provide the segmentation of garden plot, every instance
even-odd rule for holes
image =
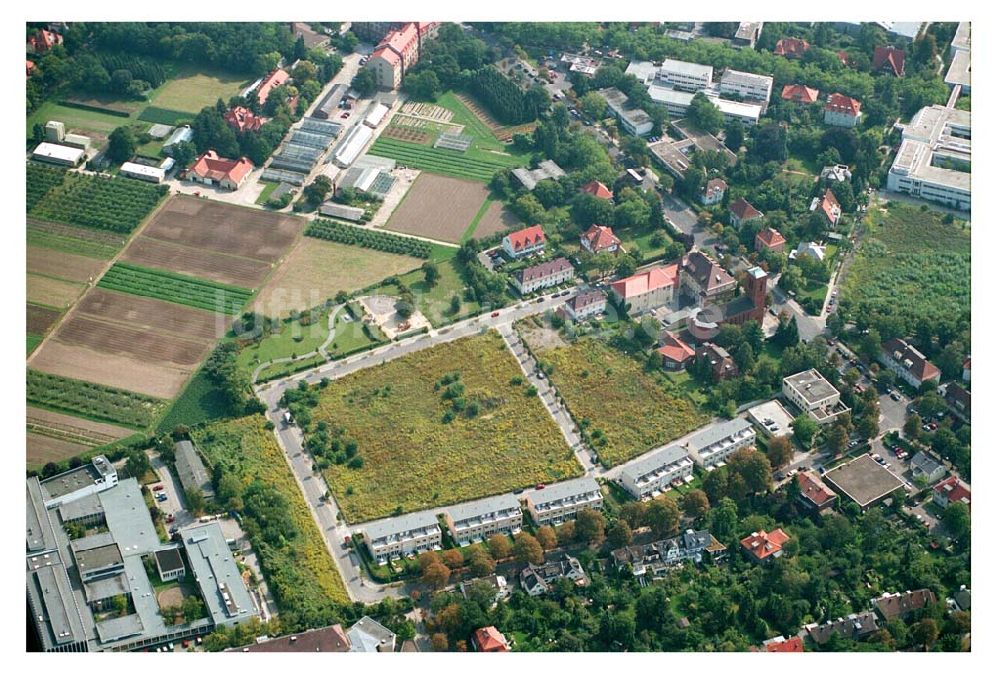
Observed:
[[[429,348],[315,387],[319,402],[310,410],[314,423],[326,422],[329,430],[341,430],[337,447],[354,440],[357,459],[349,463],[337,458],[331,439],[319,447],[325,475],[348,522],[358,522],[385,516],[395,511],[406,512],[440,506],[579,475],[581,471],[563,437],[537,396],[529,390],[517,363],[499,334],[492,332]],[[311,436],[307,432],[307,445],[317,446]]]
[[[499,201],[491,201],[485,213],[481,218],[474,232],[474,237],[481,239],[499,233],[505,232],[522,225],[517,217]]]
[[[78,455],[87,451],[93,447],[89,445],[49,436],[29,431],[26,435],[27,468],[40,468],[50,462],[58,462]]]
[[[87,282],[92,280],[98,275],[105,265],[103,260],[78,255],[29,245],[27,249],[27,268],[29,272],[74,282]]]
[[[57,308],[67,308],[77,299],[86,286],[81,283],[76,283],[59,280],[29,273],[26,277],[27,285],[27,300],[31,303],[35,303]]]
[[[28,335],[45,335],[61,314],[60,311],[51,308],[35,305],[28,303],[26,309],[26,325]]]
[[[447,123],[451,121],[453,116],[453,112],[446,108],[432,104],[416,102],[407,102],[401,107],[400,112],[405,115],[441,123]]]
[[[257,209],[253,209],[190,196],[174,196],[163,207],[143,231],[143,236],[169,243],[191,247],[199,250],[249,258],[274,263],[287,252],[307,223],[304,219]]]
[[[187,275],[208,279],[219,283],[247,288],[257,288],[262,284],[272,268],[271,264],[265,261],[206,251],[197,248],[157,240],[143,235],[135,239],[124,253],[120,260],[138,265],[168,270]]]
[[[385,225],[386,229],[452,243],[458,243],[489,195],[488,188],[480,183],[424,173],[419,176],[402,202]]]

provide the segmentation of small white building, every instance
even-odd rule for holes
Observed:
[[[824,424],[834,421],[837,417],[850,411],[840,400],[840,392],[832,385],[815,369],[811,369],[784,378],[782,384],[782,392],[785,398],[789,400],[818,423]]]
[[[829,97],[825,106],[824,121],[826,125],[845,127],[854,127],[860,124],[862,114],[860,102],[849,97],[838,93],[833,93]]]
[[[713,70],[712,66],[669,59],[665,59],[657,72],[657,80],[678,90],[692,92],[696,92],[712,86]]]
[[[726,67],[719,83],[719,93],[738,95],[744,100],[760,102],[766,108],[771,96],[773,84],[773,78],[769,76],[733,70]]]
[[[154,551],[154,558],[159,576],[162,581],[170,581],[179,579],[185,576],[186,570],[181,552],[179,548],[171,548],[169,549]]]
[[[38,161],[70,167],[77,167],[85,158],[85,151],[79,148],[47,142],[42,142],[36,147],[32,153],[32,159]]]
[[[153,167],[141,164],[130,162],[126,162],[122,164],[119,174],[125,176],[154,183],[161,183],[165,177],[165,170],[161,167]]]
[[[781,404],[778,400],[774,399],[755,406],[747,410],[747,416],[756,427],[766,438],[788,436],[793,434],[792,425],[794,418]]]
[[[381,123],[389,111],[389,107],[381,103],[373,102],[363,122],[364,125],[374,129]]]

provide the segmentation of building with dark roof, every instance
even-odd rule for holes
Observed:
[[[819,646],[826,644],[835,633],[845,639],[856,641],[860,640],[878,629],[878,623],[876,615],[871,610],[855,614],[851,614],[846,617],[827,621],[821,624],[813,623],[805,625],[803,629],[810,640]]]
[[[231,649],[227,651],[235,651],[259,653],[281,653],[346,652],[350,651],[350,640],[340,623],[322,628],[307,630],[303,632],[274,638],[260,640],[256,643],[237,649]]]
[[[569,579],[579,586],[586,585],[589,581],[578,559],[565,553],[555,561],[538,565],[530,564],[522,570],[520,575],[522,588],[530,596],[537,596],[548,592],[552,583],[561,578]]]
[[[724,556],[727,549],[708,531],[694,531],[689,529],[683,535],[643,545],[633,545],[611,551],[612,560],[619,569],[629,570],[635,577],[662,578],[670,568],[679,566],[689,561],[698,564],[705,562],[717,562]]]
[[[873,608],[886,622],[895,618],[905,618],[914,612],[936,603],[937,599],[933,591],[926,589],[915,590],[902,593],[884,593],[880,596],[871,600]]]
[[[211,498],[215,495],[210,476],[193,444],[187,440],[183,440],[176,443],[175,448],[175,467],[183,489],[188,493],[200,494],[203,498]]]
[[[852,460],[848,461],[825,473],[822,477],[827,484],[859,505],[862,509],[866,509],[878,501],[883,499],[896,490],[905,486],[901,479],[878,463],[869,454],[863,454]]]
[[[596,316],[603,312],[607,304],[607,295],[603,290],[597,289],[579,293],[570,298],[566,303],[563,308],[568,315],[575,321],[581,321]]]
[[[891,74],[897,77],[903,77],[905,70],[905,51],[893,46],[883,46],[881,47],[876,47],[872,59],[872,69],[874,72]]]
[[[918,388],[925,382],[939,382],[941,371],[912,345],[901,339],[893,338],[883,344],[881,352],[878,356],[878,361],[884,366],[890,369],[901,379],[914,388]]]
[[[695,362],[707,365],[712,377],[716,382],[738,376],[740,372],[728,351],[713,343],[708,342],[701,345],[696,349]]]
[[[573,279],[575,271],[571,263],[564,256],[516,271],[513,275],[518,290],[523,295],[542,289],[558,285]]]

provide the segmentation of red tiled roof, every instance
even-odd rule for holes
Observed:
[[[245,156],[235,160],[220,158],[214,150],[209,150],[199,156],[189,171],[203,178],[210,178],[215,181],[221,181],[227,178],[234,183],[239,184],[247,174],[253,170],[253,165]]]
[[[26,75],[29,76],[34,69],[35,67],[35,63],[30,60],[26,60]]]
[[[613,246],[622,244],[620,239],[616,237],[610,227],[601,225],[594,224],[581,236],[588,241],[590,251],[596,253],[607,249]]]
[[[860,112],[861,108],[861,103],[845,95],[834,93],[828,99],[825,110],[849,114],[856,117]]]
[[[841,209],[838,201],[832,192],[828,187],[821,201],[819,206],[827,217],[831,223],[835,223],[839,218]]]
[[[676,363],[682,363],[695,356],[695,350],[679,338],[672,332],[666,331],[663,337],[664,345],[657,349],[657,352],[664,357],[671,360]]]
[[[741,540],[741,546],[757,560],[763,560],[773,556],[781,552],[783,544],[789,540],[789,536],[782,529],[778,528],[770,532],[756,532]]]
[[[957,477],[952,476],[936,484],[933,491],[937,494],[941,494],[945,495],[949,503],[965,501],[971,506],[971,491],[959,481]]]
[[[733,201],[730,205],[730,212],[741,220],[745,220],[759,217],[763,215],[748,202],[744,198],[740,197]]]
[[[278,68],[263,79],[257,91],[258,101],[261,105],[265,104],[270,93],[273,89],[285,83],[291,77],[285,70]]]
[[[777,43],[774,51],[775,55],[791,57],[799,57],[809,49],[810,45],[807,41],[796,38],[782,38]]]
[[[836,54],[839,60],[843,65],[847,66],[849,62],[848,56],[847,52],[843,50],[838,50]]]
[[[818,100],[819,91],[800,84],[790,84],[783,87],[781,95],[781,99],[792,101],[799,103],[805,103],[809,104],[814,103]]]
[[[611,288],[620,298],[627,299],[668,286],[675,286],[677,281],[678,263],[668,265],[655,268],[649,270],[612,283]]]
[[[872,61],[872,70],[877,71],[886,69],[892,72],[895,76],[900,77],[903,75],[905,67],[905,51],[891,46],[876,47]]]
[[[378,46],[386,46],[399,54],[404,57],[411,50],[416,48],[418,33],[416,25],[412,23],[409,23],[398,30],[392,31],[386,35]]]
[[[821,506],[837,496],[820,480],[808,472],[802,472],[797,475],[797,479],[801,495],[816,506]]]
[[[601,199],[609,200],[613,198],[613,194],[602,182],[594,180],[582,186],[581,191]]]
[[[762,244],[770,248],[779,245],[779,244],[784,245],[786,242],[785,238],[775,229],[768,227],[760,231],[756,237]]]
[[[428,32],[439,26],[440,22],[436,21],[430,22],[417,22],[417,27],[420,35],[424,35]]]
[[[764,648],[766,652],[802,652],[804,651],[802,638],[797,636],[786,639],[779,637],[764,642]]]
[[[493,626],[477,629],[474,634],[474,642],[479,652],[504,652],[509,651],[506,638]]]
[[[63,43],[63,36],[57,33],[43,29],[39,29],[35,34],[28,38],[28,42],[36,52],[41,53],[46,52],[54,46]]]
[[[544,232],[540,225],[534,225],[509,234],[506,238],[511,243],[512,249],[516,252],[522,249],[544,243],[546,239]]]
[[[237,106],[227,111],[223,117],[226,122],[237,131],[242,132],[259,130],[265,122],[264,118],[257,116],[250,110],[241,106]]]
[[[393,51],[386,45],[375,50],[372,55],[372,58],[380,58],[395,66],[401,62],[401,58],[397,53]]]

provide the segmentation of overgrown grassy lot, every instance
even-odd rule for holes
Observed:
[[[911,205],[891,202],[885,212],[874,210],[867,216],[866,225],[869,231],[850,267],[842,295],[842,310],[850,316],[875,315],[897,316],[910,333],[922,319],[951,322],[969,315],[971,308],[971,228],[959,220],[949,225],[941,213]]]
[[[324,423],[340,442],[355,441],[357,454],[347,463],[332,463],[323,471],[348,522],[364,521],[392,514],[440,506],[579,475],[581,471],[558,429],[538,399],[519,380],[522,372],[500,336],[493,332],[432,347],[317,387],[318,402],[311,410],[313,431]],[[458,374],[458,384],[440,385],[442,377]],[[333,446],[322,449],[323,458]],[[450,411],[455,418],[446,423]]]
[[[151,269],[126,263],[115,263],[99,282],[97,286],[121,292],[153,298],[215,312],[232,313],[238,311],[252,297],[252,292],[235,286],[225,285],[171,272]]]
[[[76,415],[92,420],[109,422],[141,430],[150,426],[152,422],[163,410],[166,404],[163,400],[117,388],[59,376],[33,370],[27,370],[27,401],[40,407]]]
[[[289,620],[288,627],[316,627],[339,620],[337,606],[349,603],[345,587],[272,431],[266,430],[264,416],[256,415],[212,423],[192,431],[192,437],[213,467],[218,467],[222,475],[220,500],[227,500],[226,491],[238,494],[247,533],[261,560],[262,571],[274,596],[283,620]]]
[[[567,345],[536,352],[541,361],[554,367],[550,377],[578,424],[591,434],[599,458],[605,466],[612,467],[677,438],[708,422],[707,416],[698,411],[677,385],[670,382],[661,374],[645,372],[642,364],[595,338],[581,338]]]
[[[458,271],[456,263],[453,256],[438,263],[440,277],[432,287],[427,285],[423,271],[419,269],[398,276],[399,280],[413,292],[418,309],[435,328],[452,322],[459,318],[468,317],[481,311],[481,306],[475,299],[467,300],[464,295],[466,286]],[[372,291],[372,294],[398,295],[398,288],[394,285],[385,285]],[[458,312],[451,312],[451,298],[456,295],[460,298]]]

